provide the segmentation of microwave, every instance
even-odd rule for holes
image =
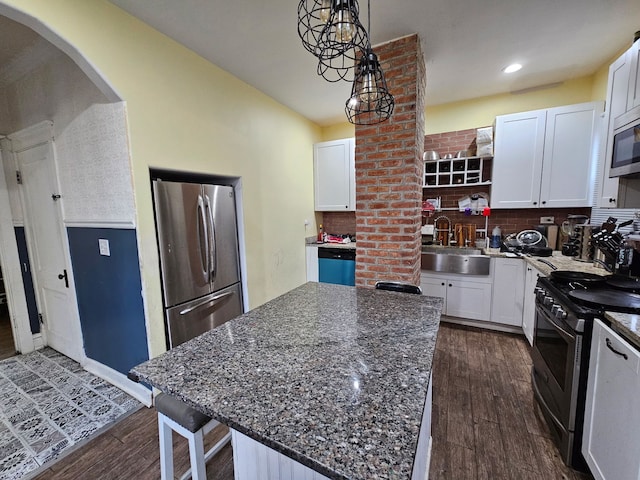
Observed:
[[[613,146],[610,172],[609,177],[615,177],[640,173],[640,107],[636,107],[617,119],[614,124],[613,137]]]

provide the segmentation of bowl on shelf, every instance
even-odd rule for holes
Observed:
[[[438,152],[432,150],[428,150],[424,152],[423,156],[423,160],[426,161],[434,161],[440,159],[440,156]]]
[[[450,154],[446,154],[441,158],[446,159],[450,159],[454,158],[453,154],[452,154],[448,153]]]

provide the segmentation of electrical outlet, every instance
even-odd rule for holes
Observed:
[[[547,225],[553,224],[554,222],[554,217],[552,216],[548,216],[544,217],[540,217],[540,224]]]
[[[99,244],[99,251],[100,255],[105,256],[110,256],[110,249],[109,240],[107,239],[100,239],[98,240]]]

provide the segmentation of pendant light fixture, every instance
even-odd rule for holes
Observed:
[[[352,81],[354,77],[353,73],[358,60],[368,44],[368,36],[364,27],[360,22],[358,17],[359,11],[357,0],[300,0],[298,7],[298,33],[304,48],[319,59],[317,73],[328,81],[333,82],[341,80]]]
[[[298,34],[302,42],[304,48],[315,56],[319,56],[319,51],[318,42],[321,34],[331,16],[331,12],[333,0],[300,0],[298,7]]]
[[[358,17],[358,5],[356,0],[331,0],[330,16],[318,39],[318,66],[317,73],[328,81],[333,82],[343,80],[350,81],[354,80],[354,74],[358,59],[366,49],[369,42],[368,34]]]
[[[384,75],[377,57],[369,43],[360,58],[353,83],[350,98],[346,101],[345,112],[350,123],[361,125],[371,125],[383,122],[389,119],[393,112],[395,101],[388,89]],[[368,22],[370,31],[370,0],[369,2]]]

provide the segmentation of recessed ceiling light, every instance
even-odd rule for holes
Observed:
[[[505,73],[513,73],[519,71],[522,67],[522,65],[517,63],[515,63],[503,68],[502,72],[503,71]]]

